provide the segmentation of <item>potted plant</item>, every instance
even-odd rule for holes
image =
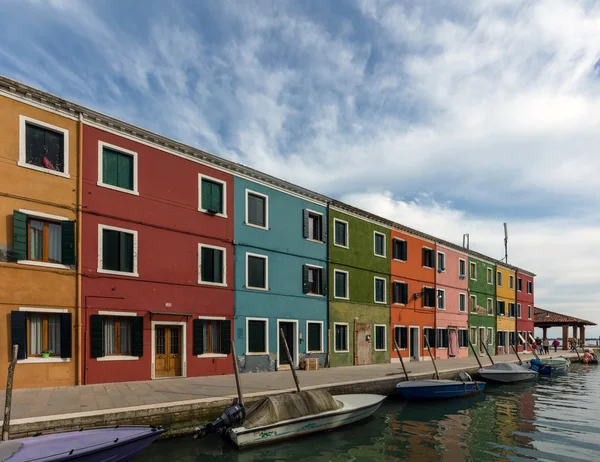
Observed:
[[[49,358],[52,353],[53,353],[51,349],[50,351],[49,349],[47,350],[43,350],[41,353],[43,358]]]

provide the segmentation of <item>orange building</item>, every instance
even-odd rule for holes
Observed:
[[[435,279],[435,242],[396,230],[391,230],[391,244],[392,251],[390,284],[391,290],[391,348],[394,349],[394,340],[399,346],[402,356],[416,361],[430,358],[423,338],[426,334],[435,356],[435,312],[436,302]],[[400,362],[396,355],[392,355],[392,362]]]

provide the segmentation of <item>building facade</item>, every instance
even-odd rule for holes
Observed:
[[[482,258],[477,258],[469,255],[468,262],[468,282],[469,296],[468,300],[469,320],[469,338],[478,354],[485,355],[485,347],[492,356],[496,350],[496,335],[496,314],[495,310],[496,300],[496,291],[495,287],[496,275],[495,264]],[[469,354],[473,354],[472,349],[470,349]]]
[[[328,228],[327,209],[325,205],[248,179],[236,177],[234,181],[235,211],[235,332],[236,351],[241,372],[252,372],[284,369],[290,366],[280,332],[284,332],[294,367],[299,367],[306,356],[317,358],[323,368],[327,357],[327,305],[328,283],[327,262]]]
[[[534,274],[520,269],[516,273],[517,280],[516,293],[517,311],[516,326],[518,334],[518,339],[519,351],[530,350],[530,343],[533,339],[534,331]]]
[[[2,218],[0,229],[0,331],[6,340],[0,344],[0,382],[6,384],[7,366],[13,357],[12,345],[18,345],[18,365],[14,380],[14,388],[77,385],[80,380],[77,365],[78,332],[75,328],[78,314],[77,243],[77,207],[79,191],[79,168],[78,148],[80,139],[78,118],[67,111],[44,109],[32,100],[2,89],[0,93],[0,158],[2,162],[2,180],[0,184],[0,214]]]
[[[373,364],[389,362],[390,356],[387,339],[390,322],[390,304],[388,291],[390,275],[390,230],[356,214],[339,208],[329,207],[329,225],[332,234],[329,245],[329,300],[330,362],[331,366],[343,366]]]
[[[497,354],[512,354],[512,350],[511,345],[517,346],[516,321],[517,314],[516,295],[516,273],[512,268],[500,265],[496,265],[496,303],[497,325]]]
[[[430,359],[425,340],[426,336],[432,352],[435,356],[436,335],[435,326],[436,294],[435,287],[435,242],[392,228],[391,233],[391,295],[392,299],[391,316],[392,347],[396,341],[402,356],[415,361]],[[391,361],[399,362],[399,358],[394,354]]]

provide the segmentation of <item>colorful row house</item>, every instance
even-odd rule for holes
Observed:
[[[19,345],[15,387],[61,386],[225,374],[233,372],[233,351],[242,372],[258,372],[302,367],[305,358],[317,359],[321,367],[363,365],[399,361],[398,354],[411,361],[467,357],[470,339],[478,353],[505,354],[516,341],[522,350],[533,331],[533,273],[494,262],[477,253],[220,158],[0,76],[0,155],[5,167],[0,190],[0,212],[6,217],[0,230],[0,308],[2,312],[0,327],[10,341],[0,344],[0,382],[12,355],[11,345]],[[283,339],[288,343],[291,361],[285,351]]]

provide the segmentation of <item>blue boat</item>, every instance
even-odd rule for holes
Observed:
[[[529,363],[530,369],[537,372],[541,375],[551,375],[552,373],[552,368],[550,365],[546,365],[541,362],[541,361],[536,359],[532,359]]]
[[[404,398],[408,400],[429,399],[445,399],[466,396],[481,392],[485,389],[485,382],[477,381],[473,381],[469,375],[461,371],[461,381],[457,380],[445,380],[437,379],[423,380],[399,382],[396,386],[396,392]]]

